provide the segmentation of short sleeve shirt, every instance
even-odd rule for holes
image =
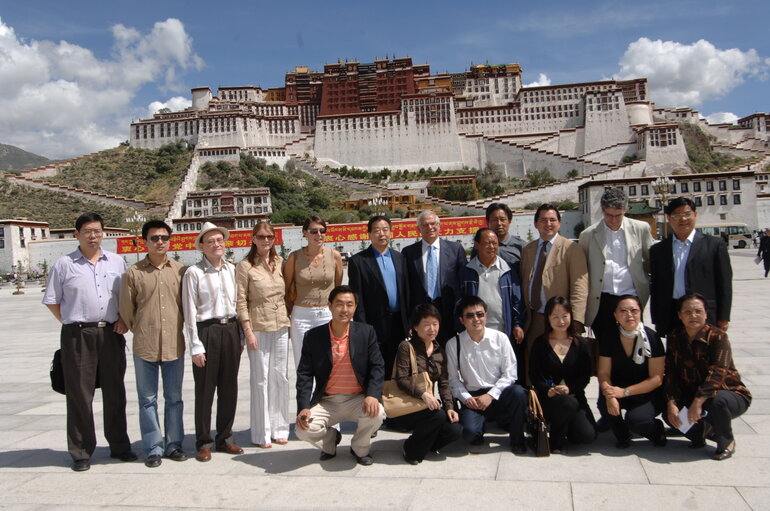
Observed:
[[[624,388],[641,382],[649,377],[648,360],[646,357],[642,364],[636,364],[633,360],[632,356],[628,356],[624,350],[620,339],[620,335],[617,329],[610,329],[600,340],[600,356],[612,358],[611,377],[612,385]],[[665,349],[659,337],[653,330],[646,328],[651,350],[651,358],[665,356]]]

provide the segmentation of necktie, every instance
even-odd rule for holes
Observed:
[[[533,276],[533,284],[532,284],[530,300],[532,310],[539,311],[543,305],[541,300],[542,282],[542,275],[547,255],[547,242],[542,242],[540,253],[538,259],[538,263]]]
[[[435,252],[435,247],[431,246],[430,245],[427,257],[426,272],[426,277],[427,291],[429,298],[433,299],[437,298],[439,294],[438,283],[438,267]]]

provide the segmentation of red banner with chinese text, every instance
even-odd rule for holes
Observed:
[[[486,226],[485,216],[463,217],[442,218],[440,222],[440,235],[445,236],[472,235],[480,228]],[[331,243],[338,243],[356,241],[368,241],[367,222],[359,223],[328,225],[325,241]],[[415,238],[419,237],[415,219],[393,221],[393,239]],[[198,232],[188,234],[173,234],[169,251],[176,251],[197,250],[195,242]],[[226,243],[226,248],[247,248],[251,246],[251,230],[230,231],[230,236]],[[117,254],[126,254],[146,251],[144,240],[139,237],[137,246],[135,246],[133,237],[122,237],[117,239]],[[282,231],[279,227],[276,231],[275,245],[282,245]]]
[[[177,251],[196,250],[199,248],[194,244],[199,233],[190,233],[188,234],[173,234],[170,243],[169,251]],[[117,239],[117,254],[124,254],[140,252],[147,252],[144,239],[139,238],[137,241],[138,245],[134,245],[135,238],[131,237],[122,237]],[[251,230],[244,230],[230,231],[230,235],[226,243],[226,248],[247,248],[251,246]],[[275,230],[276,235],[275,244],[278,245],[282,244],[282,232],[280,228]]]

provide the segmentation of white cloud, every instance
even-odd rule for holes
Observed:
[[[713,44],[703,39],[689,45],[671,41],[652,40],[645,38],[641,38],[634,42],[630,43],[619,63],[622,69],[613,78],[624,79],[643,77],[648,79],[651,99],[660,106],[674,107],[683,106],[698,106],[707,100],[722,97],[749,78],[765,80],[770,59],[761,59],[753,48],[745,52],[736,48],[724,50],[716,48]]]
[[[111,147],[128,138],[128,123],[136,110],[132,102],[141,87],[153,83],[165,90],[182,90],[177,77],[187,69],[201,69],[203,62],[193,51],[192,40],[179,20],[171,18],[155,24],[149,33],[143,34],[132,28],[117,24],[111,28],[114,39],[112,58],[98,59],[90,49],[62,41],[57,43],[50,41],[23,40],[0,18],[0,91],[0,142],[14,145],[53,158],[71,157]],[[159,105],[175,109],[186,101],[178,95]]]
[[[727,123],[732,124],[736,124],[739,117],[735,114],[731,112],[715,112],[705,117],[706,121],[710,124],[723,124]]]
[[[164,102],[158,101],[151,102],[148,107],[146,117],[151,117],[160,110],[164,108],[167,108],[172,111],[180,111],[192,106],[192,102],[190,98],[179,96],[175,96]]]
[[[536,81],[525,85],[525,87],[533,87],[546,86],[551,85],[551,81],[549,77],[544,73],[540,73]]]

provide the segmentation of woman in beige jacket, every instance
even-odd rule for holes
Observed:
[[[260,222],[253,227],[252,246],[246,258],[236,266],[237,296],[237,315],[244,332],[249,355],[250,369],[251,408],[250,419],[251,442],[261,448],[271,448],[273,442],[282,445],[287,443],[289,432],[288,408],[289,394],[288,365],[288,333],[289,321],[285,304],[285,289],[281,257],[277,255],[274,245],[275,231],[268,222]]]

